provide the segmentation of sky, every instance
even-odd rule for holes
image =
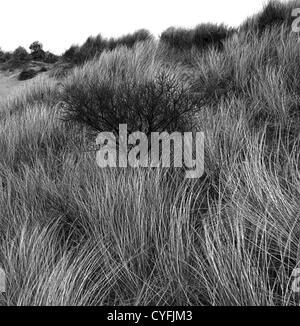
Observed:
[[[171,26],[186,27],[193,27],[198,24],[207,22],[218,23],[224,23],[231,26],[237,26],[250,16],[258,12],[265,5],[265,0],[146,0],[52,0],[48,1],[42,0],[1,0],[0,37],[0,46],[3,50],[11,51],[20,46],[27,48],[34,41],[39,41],[44,45],[44,49],[59,54],[63,52],[73,44],[82,44],[89,36],[101,33],[105,37],[115,37],[130,33],[142,28],[147,29],[157,37],[167,28]]]

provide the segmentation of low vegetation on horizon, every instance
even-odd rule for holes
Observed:
[[[168,28],[158,40],[145,30],[117,39],[90,38],[81,46],[73,46],[54,62],[51,73],[35,77],[0,103],[0,266],[6,273],[7,292],[0,296],[0,304],[9,305],[299,305],[299,294],[292,292],[293,271],[300,266],[300,82],[300,45],[297,34],[292,31],[292,10],[297,7],[297,2],[282,3],[272,1],[260,12],[235,29],[221,25],[203,24],[192,29]],[[203,131],[205,135],[205,175],[199,179],[184,179],[184,169],[118,168],[101,169],[97,166],[95,152],[90,150],[99,131],[118,131],[118,123],[127,123],[132,131]],[[16,57],[28,55],[19,47],[5,63]],[[182,105],[190,110],[181,111]]]

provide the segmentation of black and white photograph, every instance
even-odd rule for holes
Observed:
[[[300,1],[290,0],[53,0],[1,0],[0,39],[0,313],[8,307],[98,307],[103,321],[113,321],[128,325],[162,322],[179,324],[195,322],[197,312],[206,307],[300,306]]]

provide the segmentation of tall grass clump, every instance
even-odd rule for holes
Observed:
[[[144,29],[142,29],[130,34],[129,34],[116,38],[110,38],[108,41],[108,49],[112,50],[120,46],[125,46],[129,48],[132,48],[136,43],[141,42],[153,40],[153,37],[149,31]]]
[[[210,24],[206,24],[202,24],[197,26],[193,29],[187,29],[170,27],[165,31],[161,34],[160,39],[161,42],[167,45],[171,48],[174,48],[180,50],[186,50],[195,47],[200,50],[206,49],[209,47],[214,47],[222,51],[223,46],[223,42],[235,32],[235,30],[224,25],[220,25]]]
[[[288,3],[284,3],[280,1],[276,0],[272,0],[265,4],[263,9],[259,13],[248,19],[241,25],[240,30],[244,32],[246,31],[250,32],[251,31],[260,34],[266,30],[275,27],[284,26],[288,28],[291,28],[294,18],[292,15],[292,10],[299,7],[300,2],[297,0],[289,1]]]
[[[68,62],[71,62],[76,65],[81,65],[88,61],[100,56],[104,50],[112,50],[119,46],[126,46],[131,49],[136,43],[144,41],[151,40],[152,36],[149,31],[145,30],[139,30],[133,33],[125,35],[118,38],[113,38],[107,39],[102,37],[100,34],[95,37],[89,37],[84,44],[80,46],[72,45],[63,55],[63,59]]]
[[[229,99],[234,96],[248,102],[248,120],[252,127],[259,127],[267,124],[287,127],[292,120],[296,132],[299,119],[299,92],[297,80],[298,76],[299,45],[295,34],[289,33],[282,27],[275,27],[271,30],[266,30],[259,36],[248,38],[241,37],[226,41],[222,54],[212,50],[202,55],[195,56],[193,64],[195,72],[193,76],[193,89],[195,93],[210,99],[211,104],[217,111],[223,99]]]

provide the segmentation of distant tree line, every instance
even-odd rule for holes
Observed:
[[[219,25],[209,23],[205,24],[201,24],[191,29],[170,27],[161,34],[159,40],[160,44],[176,50],[189,50],[193,48],[201,50],[213,47],[221,51],[223,50],[224,41],[236,33],[251,31],[255,33],[262,34],[265,29],[285,24],[291,26],[292,19],[290,8],[278,1],[270,1],[260,13],[248,19],[237,29],[225,26],[224,24]],[[112,50],[119,46],[125,46],[131,48],[138,42],[153,39],[153,35],[148,30],[142,29],[130,34],[117,38],[106,39],[100,34],[94,37],[89,37],[82,46],[73,45],[61,55],[62,61],[70,63],[70,65],[80,65],[98,56],[104,51]],[[29,54],[26,49],[22,47],[18,47],[14,52],[5,52],[0,50],[0,63],[7,63],[13,66],[21,65],[31,60],[41,61],[47,63],[53,63],[58,61],[59,57],[50,52],[45,52],[41,43],[37,41],[31,44],[29,48],[31,52]]]
[[[44,51],[42,43],[35,41],[29,46],[30,54],[24,47],[20,46],[12,52],[7,52],[0,50],[0,63],[5,64],[9,67],[15,67],[20,66],[32,60],[41,61],[45,63],[55,63],[59,57],[52,53],[48,51]]]

